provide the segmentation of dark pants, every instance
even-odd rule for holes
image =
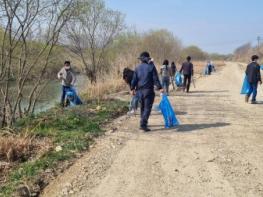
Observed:
[[[61,104],[65,105],[64,104],[65,102],[66,92],[70,90],[70,87],[68,86],[62,86],[62,90],[61,101],[60,100]]]
[[[247,95],[248,97],[252,96],[250,95],[253,94],[252,99],[252,101],[256,101],[257,92],[258,84],[259,83],[250,83],[250,87],[249,91]]]
[[[140,98],[141,102],[141,119],[140,126],[144,128],[148,126],[148,120],[151,113],[152,108],[154,101],[155,95],[154,90],[140,90],[139,93]]]
[[[170,81],[169,77],[162,77],[162,85],[165,90],[166,93],[169,94],[169,89]]]
[[[184,75],[184,89],[185,87],[188,93],[190,89],[191,79],[191,75]]]

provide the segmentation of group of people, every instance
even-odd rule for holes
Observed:
[[[129,114],[134,114],[140,101],[141,116],[140,127],[144,132],[150,131],[148,125],[148,121],[153,105],[155,97],[155,87],[162,93],[169,94],[169,85],[172,83],[173,88],[175,89],[175,84],[174,82],[175,76],[178,71],[174,62],[172,62],[170,66],[168,60],[164,60],[160,70],[161,82],[159,79],[159,75],[153,60],[148,52],[144,52],[140,54],[139,59],[141,63],[136,67],[134,71],[126,67],[123,72],[123,78],[130,87],[132,97]],[[62,87],[61,104],[63,107],[69,105],[78,105],[82,103],[74,88],[76,81],[76,76],[69,61],[65,61],[64,66],[58,73],[58,77],[62,82]],[[259,56],[253,54],[252,61],[247,67],[246,72],[247,80],[249,84],[249,90],[246,95],[246,102],[248,102],[251,95],[253,95],[250,103],[255,104],[256,100],[258,84],[262,84],[262,81],[260,73],[260,66],[258,63]],[[183,90],[189,93],[192,78],[194,74],[194,67],[191,61],[191,57],[188,56],[179,71],[180,75],[183,75],[184,80],[183,85]],[[211,74],[214,66],[209,62],[207,66],[208,70],[208,74]]]
[[[173,61],[171,64],[171,66],[169,66],[169,62],[168,60],[164,60],[162,67],[161,65],[160,73],[162,85],[164,89],[166,94],[169,95],[169,87],[171,83],[173,87],[173,90],[175,90],[176,85],[175,80],[175,76],[178,71],[177,70],[176,65]],[[183,63],[181,69],[179,70],[180,74],[183,74],[184,78],[183,86],[183,90],[189,93],[191,81],[194,74],[193,64],[191,62],[191,58],[189,55],[186,59],[186,62]]]
[[[162,93],[169,94],[169,87],[171,82],[175,90],[175,85],[174,80],[177,70],[176,66],[174,62],[172,62],[170,67],[168,60],[164,60],[162,67],[161,65],[160,74],[161,80],[159,80],[159,75],[153,60],[148,52],[142,52],[138,59],[142,62],[135,68],[134,71],[126,67],[123,72],[123,78],[130,87],[132,96],[133,96],[131,101],[129,114],[134,114],[138,106],[138,102],[140,101],[141,107],[141,115],[140,128],[146,132],[150,131],[148,124],[148,120],[151,112],[155,97],[155,87]],[[189,93],[190,88],[191,80],[194,74],[194,70],[193,65],[191,62],[191,58],[189,55],[179,71],[181,73],[184,75],[184,81],[183,86],[185,92]]]

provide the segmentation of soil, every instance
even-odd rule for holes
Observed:
[[[263,88],[259,86],[259,104],[253,105],[245,103],[244,97],[239,94],[244,76],[243,66],[237,63],[227,63],[223,70],[207,77],[196,80],[196,88],[192,88],[192,92],[188,94],[181,92],[172,93],[170,100],[175,109],[176,113],[181,125],[173,129],[165,130],[162,115],[157,112],[153,111],[150,121],[152,132],[144,133],[138,130],[139,115],[131,118],[123,117],[118,119],[107,128],[108,131],[104,137],[98,139],[96,143],[87,154],[86,154],[64,173],[51,183],[44,191],[42,196],[47,197],[69,196],[84,197],[165,197],[218,196],[263,197],[263,101]],[[156,105],[160,98],[156,97]]]

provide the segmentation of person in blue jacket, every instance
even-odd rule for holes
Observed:
[[[257,55],[253,55],[251,58],[252,62],[248,65],[246,71],[247,79],[250,85],[250,88],[248,94],[246,96],[245,101],[248,102],[251,95],[252,94],[253,94],[251,103],[254,104],[256,104],[256,100],[258,84],[262,84],[262,82],[260,70],[260,64],[259,66],[258,61],[259,57]]]
[[[157,70],[148,52],[143,52],[138,59],[140,59],[141,63],[141,64],[136,67],[131,85],[131,94],[135,96],[135,90],[136,90],[140,100],[141,104],[141,116],[140,127],[143,131],[147,132],[151,130],[148,127],[148,120],[151,113],[151,112],[155,97],[154,86],[155,86],[159,89],[162,94],[163,91],[162,86],[159,79]]]

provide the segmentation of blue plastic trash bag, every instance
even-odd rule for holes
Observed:
[[[175,82],[178,87],[182,86],[183,84],[182,76],[180,72],[177,72],[175,76]]]
[[[204,75],[208,75],[208,66],[205,66],[203,73]]]
[[[263,65],[260,66],[261,70],[263,70]]]
[[[66,100],[70,101],[69,102],[70,107],[71,106],[80,105],[82,104],[82,102],[78,95],[77,94],[76,90],[75,89],[71,87],[71,88],[68,89],[66,93]]]
[[[153,110],[157,112],[161,112],[161,110],[158,104],[154,105],[153,106]]]
[[[165,123],[165,128],[171,128],[179,125],[179,121],[177,120],[176,115],[171,105],[167,96],[167,95],[164,94],[162,97],[162,99],[159,105],[159,107],[163,115]]]
[[[247,76],[245,75],[242,87],[240,95],[241,94],[247,94],[248,93],[250,89],[250,85],[247,79]]]

